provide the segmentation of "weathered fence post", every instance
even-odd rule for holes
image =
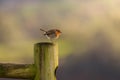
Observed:
[[[0,78],[12,78],[27,79],[42,80],[56,80],[56,72],[58,65],[58,45],[54,43],[45,42],[43,43],[36,43],[34,46],[34,62],[36,63],[32,64],[22,64],[6,63],[0,63]]]
[[[34,80],[56,80],[56,78],[55,73],[58,66],[58,45],[54,43],[45,42],[43,43],[36,43],[34,46],[34,63],[35,61],[34,65],[35,63],[36,74]]]

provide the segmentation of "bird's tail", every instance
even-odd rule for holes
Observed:
[[[40,28],[41,31],[46,32],[48,32],[44,30]]]

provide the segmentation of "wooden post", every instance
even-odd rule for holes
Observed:
[[[58,66],[58,45],[53,43],[45,42],[43,43],[38,43],[34,45],[34,59],[35,63],[36,71],[35,79],[33,80],[56,80],[56,76],[54,75],[57,73],[55,73]]]
[[[45,42],[43,43],[38,43],[34,45],[34,62],[36,63],[32,64],[15,64],[11,63],[13,64],[7,63],[0,63],[0,78],[15,78],[24,79],[45,80],[56,80],[56,72],[58,65],[58,45],[54,43],[51,43]]]

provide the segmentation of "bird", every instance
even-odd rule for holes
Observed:
[[[58,29],[54,29],[46,30],[40,28],[40,30],[44,32],[44,34],[42,34],[48,38],[48,39],[52,41],[58,39],[60,36],[62,32]]]

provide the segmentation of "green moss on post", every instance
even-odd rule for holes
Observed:
[[[33,64],[17,64],[3,63],[5,64],[1,63],[0,64],[0,78],[13,78],[26,79],[33,79],[35,75],[35,69]]]
[[[34,49],[34,58],[35,62],[36,72],[35,79],[33,80],[56,80],[55,71],[58,66],[58,48],[57,44],[51,43],[45,42],[47,43],[39,43],[35,44]]]

